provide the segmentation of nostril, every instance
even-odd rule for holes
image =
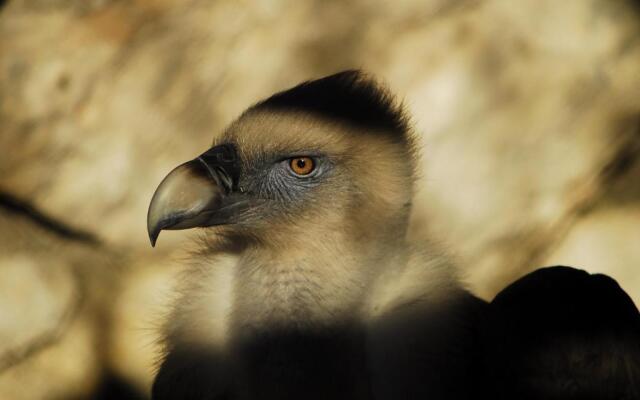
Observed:
[[[235,162],[236,160],[235,148],[231,145],[223,145],[222,150],[219,154],[218,158],[219,157],[220,161],[225,162]]]

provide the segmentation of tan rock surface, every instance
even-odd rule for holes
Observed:
[[[117,258],[89,240],[57,226],[53,228],[43,216],[26,212],[31,210],[7,207],[9,203],[6,197],[2,197],[0,211],[0,399],[56,399],[88,395],[98,381],[103,367],[104,308],[116,282],[115,269],[111,262]]]

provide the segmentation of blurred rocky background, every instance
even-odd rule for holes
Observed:
[[[220,130],[250,104],[271,93],[305,80],[349,68],[363,68],[384,79],[412,113],[424,153],[411,234],[417,239],[429,234],[439,239],[457,259],[472,289],[484,298],[491,298],[501,287],[538,266],[565,263],[611,275],[640,304],[640,2],[628,0],[399,0],[312,1],[86,0],[1,0],[0,6],[0,399],[144,399],[148,392],[157,355],[157,328],[171,298],[171,288],[189,233],[165,231],[157,249],[151,250],[145,229],[146,208],[155,187],[170,168],[201,153]]]

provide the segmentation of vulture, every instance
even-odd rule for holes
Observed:
[[[532,304],[533,294],[550,294],[539,282],[516,282],[488,304],[467,291],[447,253],[434,242],[412,243],[406,238],[415,177],[417,151],[409,118],[387,89],[360,71],[346,71],[302,84],[275,94],[247,109],[218,136],[207,151],[171,171],[155,190],[147,216],[147,227],[153,247],[162,230],[203,228],[191,258],[186,263],[175,303],[163,329],[164,352],[152,389],[153,400],[176,399],[467,399],[515,393],[536,382],[513,381],[500,392],[495,388],[514,374],[527,374],[525,345],[533,351],[556,352],[560,346],[568,363],[578,349],[600,350],[589,342],[589,334],[568,336],[564,342],[535,345],[519,338],[561,328],[541,325],[550,301],[566,301],[559,297]],[[616,349],[609,360],[626,373],[615,371],[611,386],[631,382],[638,361]],[[629,337],[621,339],[622,345],[636,345],[637,309],[626,299],[624,329]],[[616,345],[617,336],[603,334],[603,348]],[[562,344],[575,338],[586,342],[567,348]],[[585,295],[579,294],[576,308],[582,307]],[[547,368],[543,360],[530,368]],[[554,281],[557,274],[552,273],[542,280]],[[617,317],[597,314],[608,321]],[[618,295],[608,282],[612,297]]]

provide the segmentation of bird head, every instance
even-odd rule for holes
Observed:
[[[161,230],[213,227],[213,232],[242,240],[252,239],[266,244],[320,242],[339,232],[348,232],[353,239],[367,241],[375,238],[391,242],[404,238],[410,206],[415,159],[407,118],[388,92],[373,80],[357,71],[348,71],[307,82],[272,96],[248,109],[215,140],[212,147],[196,158],[179,166],[169,173],[156,190],[149,207],[147,224],[150,239],[153,246]]]

